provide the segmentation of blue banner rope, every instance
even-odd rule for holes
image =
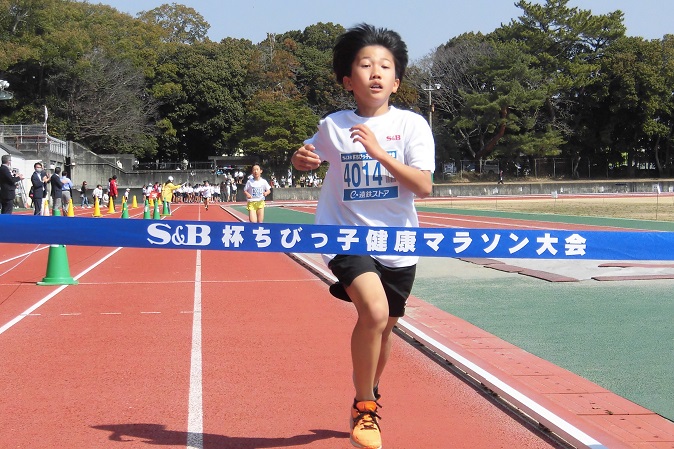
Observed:
[[[575,230],[527,230],[440,228],[380,228],[297,224],[216,222],[206,221],[100,219],[92,218],[61,218],[21,215],[0,215],[0,242],[172,249],[184,249],[300,253],[404,255],[431,257],[559,259],[632,260],[674,260],[674,232],[618,232]]]

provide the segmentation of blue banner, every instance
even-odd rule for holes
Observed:
[[[615,260],[674,260],[674,232],[533,230],[438,228],[379,228],[296,224],[219,222],[166,220],[49,217],[22,215],[0,215],[0,242],[175,249],[192,249],[265,252],[391,255],[476,258],[578,259]]]

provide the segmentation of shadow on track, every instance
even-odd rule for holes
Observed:
[[[203,434],[204,447],[236,448],[245,449],[259,449],[281,447],[292,447],[310,444],[316,441],[334,438],[348,439],[349,433],[323,429],[310,429],[311,434],[297,435],[290,437],[267,438],[263,437],[230,437],[222,435],[208,434]],[[137,424],[119,424],[92,426],[92,428],[112,432],[108,438],[110,441],[123,442],[135,441],[133,439],[143,439],[145,443],[153,445],[185,446],[189,433],[184,431],[167,430],[164,425],[158,424],[139,423]]]

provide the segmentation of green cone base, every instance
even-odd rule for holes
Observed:
[[[43,286],[58,285],[76,285],[79,283],[70,274],[69,266],[68,262],[66,249],[64,245],[54,245],[50,247],[48,258],[48,263],[46,275],[37,285]]]

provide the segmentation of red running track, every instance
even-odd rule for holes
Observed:
[[[350,377],[349,339],[355,316],[352,305],[332,299],[325,283],[283,254],[208,252],[80,247],[67,247],[70,271],[80,282],[78,286],[46,287],[34,285],[45,276],[48,249],[25,255],[36,247],[0,244],[0,373],[0,448],[140,448],[144,447],[263,448],[291,447],[314,448],[349,447],[347,417],[353,393]],[[385,448],[549,448],[555,445],[530,429],[482,394],[399,338],[382,383],[382,427]],[[173,219],[231,220],[221,209],[192,206],[175,207]]]

